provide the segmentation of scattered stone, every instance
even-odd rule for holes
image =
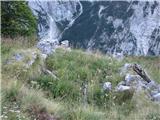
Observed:
[[[47,54],[43,54],[42,52],[41,56],[44,60],[45,59],[47,58]]]
[[[160,93],[156,93],[158,94],[153,95],[153,100],[156,101],[160,102]]]
[[[160,85],[158,85],[155,81],[151,80],[147,74],[142,68],[140,65],[136,64],[132,64],[126,63],[121,69],[120,75],[125,75],[125,79],[118,84],[115,89],[116,89],[117,92],[120,92],[130,90],[131,88],[134,89],[135,92],[138,92],[143,89],[148,91],[147,94],[152,100],[156,101],[160,101]],[[127,72],[129,72],[129,68],[133,68],[133,72],[134,71],[139,75],[133,75],[129,73]]]
[[[105,82],[103,85],[103,90],[106,91],[111,91],[112,87],[112,86],[111,82]]]
[[[39,54],[40,56],[40,53],[36,50],[38,49],[28,49],[24,50],[17,51],[17,54],[15,50],[15,53],[10,56],[6,61],[6,65],[13,65],[14,67],[14,65],[18,64],[26,68],[30,68],[30,66],[32,66],[34,62],[35,62],[38,57]]]
[[[31,59],[26,63],[26,67],[29,68],[35,61],[38,56],[37,53],[33,52],[32,51]]]
[[[13,54],[15,55],[13,56],[16,61],[20,61],[23,60],[24,56],[20,53],[15,53],[17,54]]]
[[[67,40],[65,40],[61,42],[61,46],[65,47],[63,48],[68,48],[69,46],[69,41]]]
[[[124,85],[126,85],[125,81],[120,81],[122,82],[119,82],[117,86]]]
[[[43,54],[48,54],[46,55],[53,53],[58,45],[59,44],[58,40],[42,40],[44,41],[40,41],[37,45],[37,46],[41,51]]]
[[[57,46],[57,48],[61,48],[68,51],[71,51],[71,48],[69,46],[69,41],[68,40],[64,40],[64,42],[63,40],[59,46]]]
[[[127,91],[131,89],[131,87],[129,86],[120,85],[116,87],[116,91],[118,92]]]

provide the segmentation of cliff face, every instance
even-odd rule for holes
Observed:
[[[123,1],[66,1],[68,2],[60,1],[46,1],[44,2],[36,0],[28,3],[33,12],[38,18],[38,33],[40,40],[38,46],[46,53],[50,53],[57,42],[62,41],[67,39],[73,47],[83,48],[89,50],[99,49],[101,51],[105,53],[120,53],[131,55],[160,55],[160,2],[156,1],[151,2]]]

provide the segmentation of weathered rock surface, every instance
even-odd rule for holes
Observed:
[[[148,95],[147,93],[148,98],[154,101],[159,101],[160,103],[160,85],[153,80],[148,80],[149,78],[145,72],[143,71],[141,67],[140,65],[136,65],[140,67],[138,68],[141,68],[140,71],[142,71],[142,74],[144,74],[141,77],[138,73],[138,75],[136,75],[130,72],[132,67],[135,65],[127,63],[121,68],[120,75],[125,76],[124,80],[119,83],[115,88],[115,91],[120,92],[124,91],[128,91],[132,89],[137,93],[138,93],[142,90],[143,90],[147,91]],[[147,77],[144,76],[143,76],[144,75],[146,75],[146,76]],[[147,82],[146,79],[146,78],[147,78]]]
[[[121,1],[97,1],[93,0],[85,1],[55,1],[36,0],[32,1],[29,1],[28,4],[37,18],[38,20],[38,33],[41,43],[42,41],[46,42],[46,46],[50,46],[47,48],[52,48],[52,45],[48,44],[48,41],[53,44],[53,41],[62,41],[67,39],[73,47],[87,49],[91,51],[97,49],[105,53],[121,53],[131,55],[160,55],[160,4],[159,0],[153,1],[133,1],[129,0]]]
[[[114,89],[118,92],[126,91],[131,90],[131,87],[129,86],[124,85],[120,85],[118,86]]]
[[[111,82],[105,82],[103,85],[103,90],[106,91],[111,91],[112,87],[112,86]]]
[[[130,63],[125,63],[123,67],[120,68],[120,74],[121,76],[125,76],[128,71],[132,66],[132,64]]]
[[[160,103],[160,93],[158,93],[152,96],[154,101],[159,101]]]
[[[42,52],[44,54],[50,54],[54,52],[57,47],[59,43],[56,39],[56,41],[46,40],[42,40],[44,41],[40,41],[37,46]]]

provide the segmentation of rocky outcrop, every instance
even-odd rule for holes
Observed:
[[[160,84],[156,83],[155,81],[151,80],[149,78],[146,80],[146,78],[142,76],[134,74],[129,71],[134,70],[134,69],[135,64],[131,64],[127,63],[121,68],[120,76],[121,75],[125,76],[124,80],[119,83],[118,84],[114,89],[115,92],[124,92],[129,91],[127,92],[133,91],[137,93],[138,93],[143,90],[145,90],[147,93],[148,98],[154,101],[156,101],[160,102]],[[111,91],[111,86],[112,86],[110,82],[105,82],[103,86],[103,90],[105,91],[108,90],[106,91]],[[145,70],[140,69],[144,72],[141,72],[147,74],[143,71]],[[141,68],[139,64],[138,66]],[[148,79],[150,80],[148,81],[147,81]],[[133,68],[133,69],[129,69],[132,68]]]
[[[132,66],[133,70],[134,71],[139,75],[135,75],[127,73],[125,77],[125,79],[123,83],[125,86],[129,86],[137,92],[139,92],[141,90],[146,90],[148,93],[150,99],[151,97],[151,100],[158,101],[160,102],[159,96],[160,94],[160,85],[153,80],[150,79],[146,73],[142,68],[140,65],[131,64],[129,65],[128,63],[128,66]],[[124,67],[124,68],[121,69],[127,68],[126,67],[126,63]],[[139,66],[138,67],[138,68],[135,67]],[[136,68],[137,70],[134,69]]]

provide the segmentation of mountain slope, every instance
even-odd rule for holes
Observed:
[[[86,49],[91,50],[97,49],[105,53],[113,53],[120,52],[124,54],[133,55],[160,55],[160,3],[157,1],[150,1],[152,2],[144,1],[83,1],[66,1],[68,2],[60,1],[49,1],[41,2],[35,1],[33,2],[29,2],[29,5],[39,20],[39,34],[41,46],[49,46],[54,47],[54,41],[62,41],[67,39],[73,47]]]

